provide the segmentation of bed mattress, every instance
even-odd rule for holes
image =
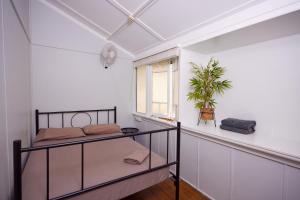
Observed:
[[[149,157],[140,165],[136,165],[128,164],[123,162],[124,157],[136,150],[141,149],[145,149],[145,147],[134,141],[130,138],[122,138],[117,139],[84,144],[84,188],[89,187],[148,169],[149,165]],[[49,197],[54,198],[64,194],[77,191],[81,189],[81,145],[61,147],[49,150]],[[169,177],[169,168],[162,169],[107,186],[71,198],[69,199],[92,200],[111,200],[120,199],[158,183]],[[22,175],[22,194],[23,200],[41,200],[46,199],[46,150],[40,150],[30,153]],[[151,165],[154,167],[166,164],[166,160],[153,152],[152,154]],[[82,138],[64,140],[40,142],[33,144],[35,146],[65,142],[70,141],[82,140]],[[100,136],[88,136],[83,139],[99,137]]]

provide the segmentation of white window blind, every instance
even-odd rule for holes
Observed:
[[[180,52],[178,47],[175,48],[169,49],[159,53],[134,61],[134,66],[137,67],[145,65],[149,65],[150,64],[159,62],[163,60],[166,60],[171,58],[178,57]]]

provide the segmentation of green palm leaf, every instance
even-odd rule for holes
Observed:
[[[224,94],[224,91],[232,87],[232,82],[228,80],[220,80],[225,73],[225,68],[221,67],[217,59],[211,58],[206,67],[200,66],[190,61],[192,68],[193,77],[191,78],[189,83],[191,90],[187,95],[189,101],[195,101],[195,107],[199,109],[206,108],[206,107],[215,108],[217,103],[214,98],[214,94]]]

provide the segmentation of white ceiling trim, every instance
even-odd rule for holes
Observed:
[[[235,12],[239,12],[239,11],[244,9],[251,5],[252,4],[259,1],[260,0],[250,0],[246,2],[237,6],[218,15],[208,19],[200,23],[195,25],[192,27],[182,31],[174,35],[169,37],[168,40],[171,40],[175,38],[183,35],[193,31],[208,24],[218,20],[227,16]]]
[[[251,7],[247,8],[245,12],[239,12],[232,15],[228,16],[223,19],[216,21],[209,25],[204,29],[197,29],[189,33],[165,42],[159,45],[157,45],[139,52],[135,52],[136,59],[140,59],[160,52],[170,48],[179,47],[184,48],[189,46],[212,38],[234,31],[257,23],[280,16],[289,13],[293,12],[300,9],[300,0],[293,0],[279,1],[267,0],[261,4]]]
[[[161,41],[165,41],[166,39],[150,27],[144,23],[140,20],[134,17],[139,15],[151,5],[158,0],[149,0],[147,1],[143,4],[133,13],[132,13],[115,0],[105,0],[128,17],[128,21],[118,27],[108,38],[109,39],[113,38],[113,37],[132,23],[135,22],[145,30],[153,36]]]
[[[166,39],[158,33],[155,31],[150,27],[143,22],[139,19],[136,19],[136,17],[134,21],[139,25],[145,30],[161,41],[165,41]]]
[[[143,14],[146,11],[156,4],[160,0],[144,0],[142,4],[136,9],[132,12],[130,11],[120,3],[116,0],[105,0],[106,2],[126,16],[127,16],[128,20],[123,21],[114,31],[108,31],[104,28],[99,25],[92,20],[87,18],[67,4],[61,0],[45,0],[52,4],[59,4],[59,8],[64,12],[68,13],[72,17],[81,22],[85,24],[86,26],[91,27],[97,31],[105,37],[109,41],[124,30],[133,23],[135,23],[142,28],[147,32],[154,37],[160,41],[150,45],[131,53],[138,54],[160,44],[164,42],[169,41],[199,29],[207,25],[230,15],[234,13],[244,9],[256,3],[261,0],[249,0],[244,3],[237,6],[218,15],[208,19],[194,26],[187,29],[181,31],[169,37],[164,37],[158,32],[150,26],[145,23],[140,18]]]
[[[128,16],[130,16],[133,14],[118,2],[115,0],[106,0],[107,2],[120,11],[124,14]]]
[[[235,12],[239,12],[241,10],[246,8],[252,4],[259,1],[260,0],[250,0],[248,1],[222,13],[214,17],[204,21],[188,29],[182,31],[170,37],[165,39],[164,41],[169,41],[181,36],[187,34],[196,30],[210,23],[214,22],[227,16]],[[135,54],[139,54],[152,48],[156,46],[157,46],[157,44],[153,44],[146,47],[135,52],[133,53]],[[151,7],[153,5],[152,3]],[[151,28],[150,26],[149,28]]]
[[[141,15],[148,9],[157,2],[159,1],[157,0],[148,0],[146,1],[134,12],[133,17],[137,17]]]

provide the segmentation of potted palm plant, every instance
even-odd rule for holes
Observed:
[[[190,80],[190,84],[191,90],[188,94],[188,100],[195,102],[195,107],[200,110],[198,121],[198,126],[201,120],[207,122],[207,120],[215,120],[215,107],[217,103],[214,98],[214,94],[223,94],[225,90],[232,87],[231,81],[227,80],[221,80],[221,78],[225,72],[225,68],[220,66],[218,60],[211,58],[206,67],[196,65],[195,63],[191,62],[193,74],[193,76]]]

